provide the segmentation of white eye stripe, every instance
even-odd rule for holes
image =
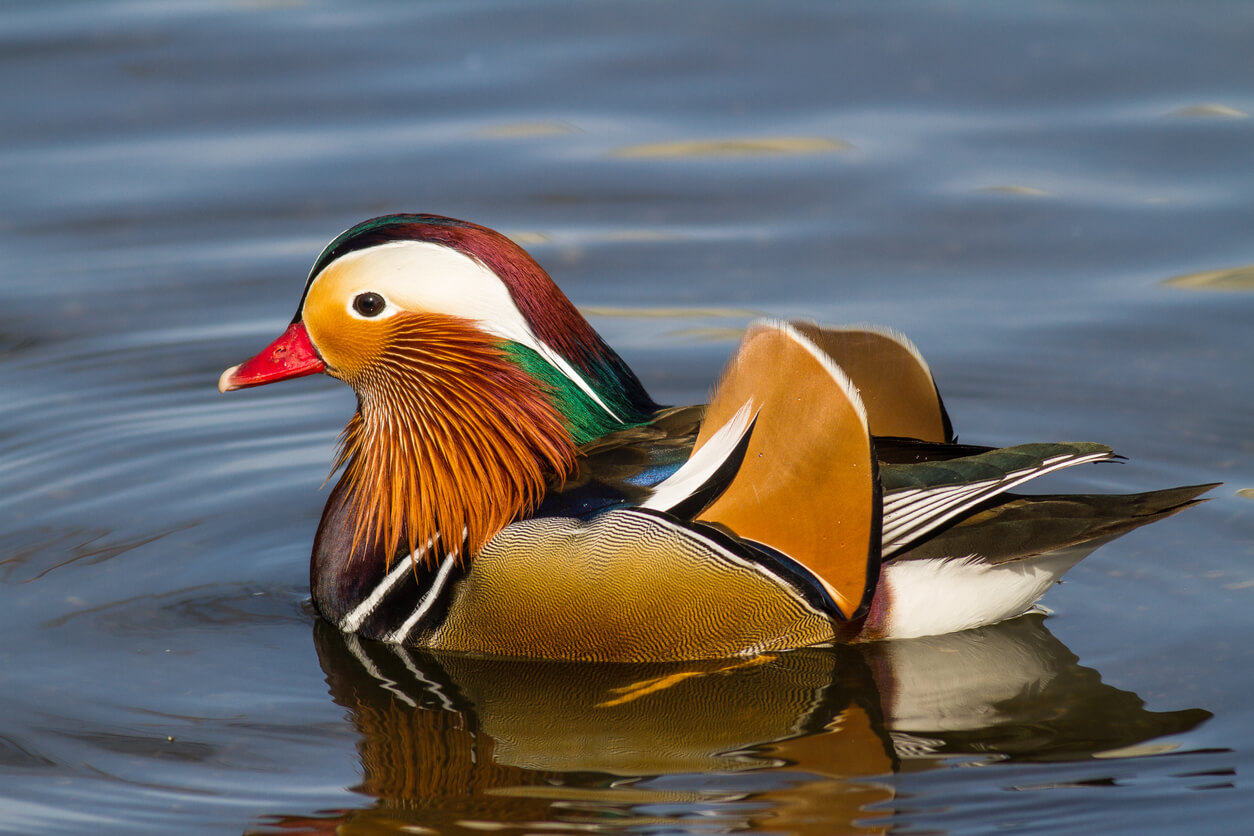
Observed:
[[[346,313],[361,321],[385,319],[402,311],[440,313],[476,322],[483,331],[534,350],[610,415],[619,418],[587,381],[567,360],[538,338],[511,296],[504,282],[481,261],[445,246],[431,242],[406,240],[390,242],[345,254],[329,265],[312,282],[309,295],[314,294],[319,283],[329,279],[336,282],[338,292],[350,292]],[[385,299],[386,308],[374,317],[364,316],[352,307],[357,296],[368,292],[375,292]]]

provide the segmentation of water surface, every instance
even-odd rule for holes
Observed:
[[[1254,9],[1231,3],[856,3],[138,2],[11,3],[0,23],[0,206],[0,629],[0,829],[16,833],[381,832],[933,832],[1240,831],[1249,818],[1254,555],[1253,490],[1254,154]],[[1210,503],[1103,547],[1045,598],[1052,613],[958,636],[858,649],[814,649],[743,664],[601,667],[470,660],[368,646],[326,629],[307,610],[307,559],[336,435],[354,406],[346,388],[321,378],[220,397],[215,379],[282,330],[320,246],[354,221],[389,211],[432,211],[490,224],[526,244],[663,403],[702,400],[740,330],[755,314],[888,324],[907,332],[928,356],[962,439],[985,444],[1084,438],[1111,444],[1129,461],[1062,474],[1043,489],[1125,492],[1223,480]]]

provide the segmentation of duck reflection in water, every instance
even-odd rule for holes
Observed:
[[[704,832],[765,828],[774,832],[887,832],[892,824],[893,773],[931,768],[944,757],[976,757],[980,761],[1052,761],[1155,754],[1175,747],[1154,739],[1189,731],[1211,715],[1202,709],[1149,712],[1137,695],[1105,684],[1046,629],[1038,613],[1000,624],[948,636],[851,646],[817,647],[741,659],[685,663],[597,664],[472,657],[370,642],[317,623],[314,637],[334,700],[348,709],[361,737],[362,793],[375,799],[371,806],[310,817],[277,817],[266,824],[285,833],[467,832],[516,827],[569,830],[665,829]]]

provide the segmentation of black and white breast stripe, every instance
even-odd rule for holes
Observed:
[[[397,560],[362,599],[346,613],[337,625],[343,632],[354,633],[390,643],[407,644],[424,633],[432,631],[444,620],[453,590],[466,572],[457,559],[459,550],[455,549],[443,555],[434,568],[422,561],[433,545],[429,540],[427,546],[410,556]]]

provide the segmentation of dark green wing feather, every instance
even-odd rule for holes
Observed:
[[[1096,443],[1061,442],[1027,444],[949,460],[883,466],[879,472],[883,489],[883,554],[887,557],[901,551],[987,501],[1041,475],[1078,464],[1113,459],[1114,455],[1108,447]]]
[[[961,521],[898,556],[898,560],[976,555],[990,563],[1002,563],[1047,553],[1085,543],[1114,538],[1136,528],[1172,515],[1203,501],[1196,497],[1218,485],[1209,483],[1128,495],[1058,495],[1020,496],[1004,494],[992,500]]]

